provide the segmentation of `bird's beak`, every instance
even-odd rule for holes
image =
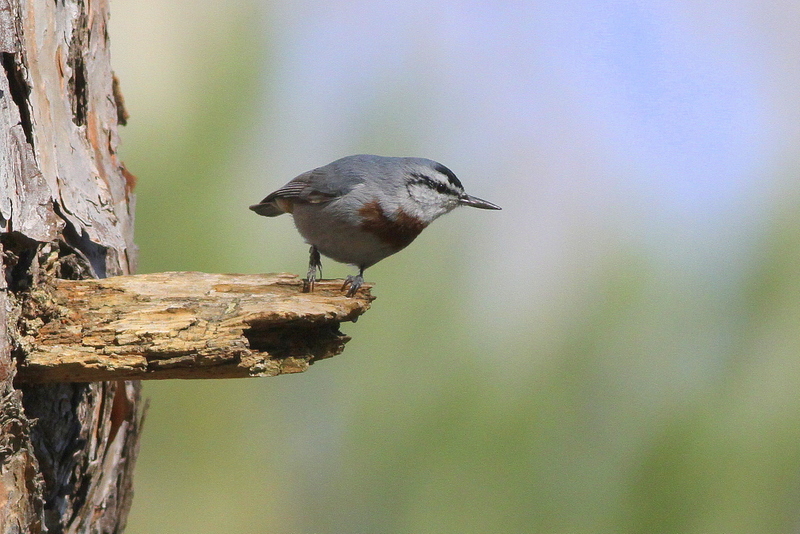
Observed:
[[[476,197],[465,195],[459,199],[459,204],[461,205],[474,207],[484,209],[499,210],[503,209],[498,206],[494,204]]]

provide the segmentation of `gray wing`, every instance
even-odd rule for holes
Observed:
[[[260,215],[271,217],[286,213],[280,206],[279,199],[286,199],[294,202],[315,203],[320,203],[332,201],[346,194],[364,180],[359,179],[353,180],[341,180],[330,164],[305,173],[295,178],[282,187],[268,195],[260,203],[250,206],[250,209]]]

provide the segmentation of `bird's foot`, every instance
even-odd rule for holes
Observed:
[[[322,271],[321,258],[319,253],[315,246],[311,246],[310,251],[309,270],[308,268],[307,276],[303,284],[303,292],[313,292],[317,278],[317,271],[319,271],[320,279],[322,275]]]
[[[364,281],[362,274],[357,275],[348,275],[342,286],[341,290],[345,290],[349,285],[349,288],[346,294],[347,297],[354,297],[360,287],[363,285]]]

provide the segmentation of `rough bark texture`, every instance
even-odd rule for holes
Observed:
[[[23,310],[17,382],[83,382],[105,380],[268,376],[305,371],[313,361],[340,354],[349,338],[338,331],[341,321],[354,321],[369,308],[371,298],[364,287],[356,298],[346,298],[341,290],[342,281],[321,281],[313,293],[301,293],[302,282],[295,275],[228,275],[191,272],[169,272],[115,277],[99,280],[74,281],[53,279],[31,292]]]
[[[65,533],[119,532],[123,529],[131,497],[131,479],[140,423],[139,382],[107,382],[88,384],[31,385],[19,390],[13,387],[23,305],[42,280],[53,276],[73,279],[128,274],[134,270],[132,178],[116,155],[118,121],[124,114],[115,98],[107,34],[108,2],[104,0],[0,0],[0,259],[3,275],[0,279],[0,532]]]

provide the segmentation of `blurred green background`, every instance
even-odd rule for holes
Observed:
[[[800,200],[798,191],[800,8],[791,2],[570,2],[566,3],[405,1],[397,3],[113,0],[111,33],[113,60],[132,119],[122,131],[124,162],[137,177],[139,271],[306,272],[307,250],[288,217],[266,220],[246,208],[301,172],[354,152],[430,157],[454,169],[470,193],[503,205],[501,213],[461,209],[435,223],[411,247],[367,271],[378,299],[359,323],[342,325],[353,338],[343,355],[315,364],[307,373],[267,379],[145,383],[150,402],[135,479],[136,495],[128,526],[129,533],[737,533],[797,532],[800,518]],[[343,277],[353,270],[325,260],[325,276]]]

